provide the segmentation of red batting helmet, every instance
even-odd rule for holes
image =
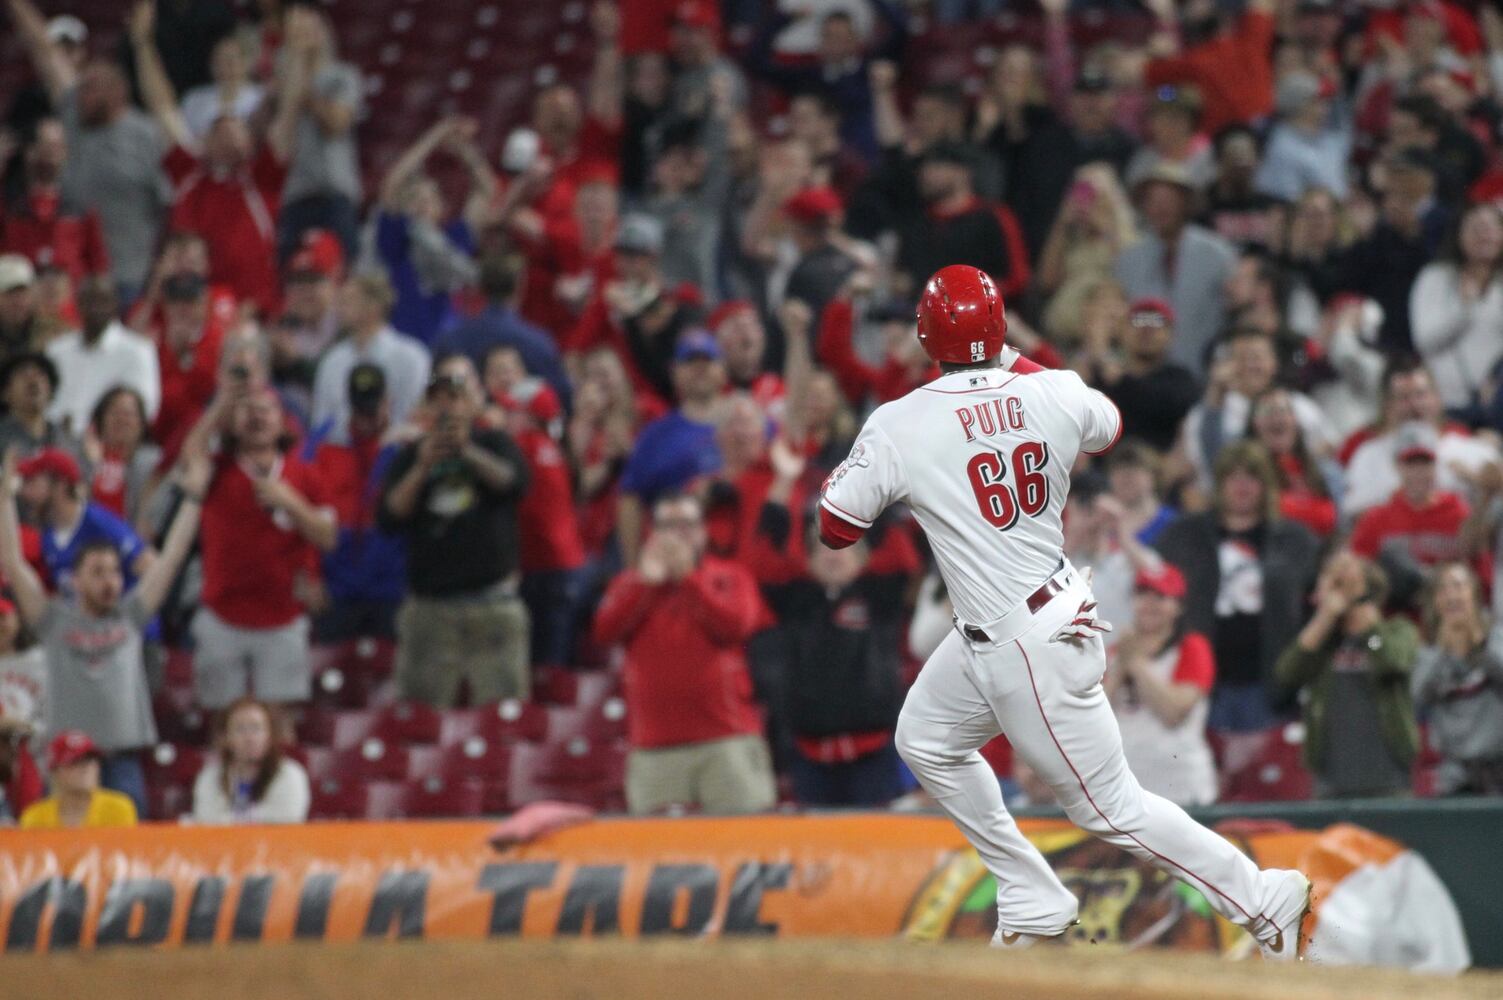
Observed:
[[[979,269],[964,265],[951,265],[935,273],[926,284],[917,309],[917,335],[930,358],[939,363],[966,364],[984,361],[998,354],[1002,349],[1007,326],[1002,295],[991,277]]]

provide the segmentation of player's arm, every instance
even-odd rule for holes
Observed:
[[[1088,387],[1075,372],[1070,372],[1065,376],[1073,380],[1080,393],[1080,406],[1078,411],[1081,428],[1081,452],[1095,457],[1110,451],[1121,437],[1123,430],[1122,416],[1116,404],[1098,390]]]
[[[891,440],[876,422],[880,409],[866,424],[847,458],[825,480],[820,493],[819,510],[821,542],[831,548],[845,548],[860,539],[886,507],[907,494],[903,462]]]

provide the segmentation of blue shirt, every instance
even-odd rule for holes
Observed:
[[[128,524],[112,512],[94,503],[87,503],[77,528],[65,544],[61,544],[54,530],[46,527],[41,533],[43,559],[58,593],[68,597],[73,594],[72,579],[76,558],[82,548],[101,541],[109,542],[119,554],[124,577],[125,589],[129,590],[136,582],[132,569],[133,562],[147,547]]]
[[[1137,533],[1136,540],[1144,545],[1153,546],[1156,540],[1162,532],[1166,528],[1178,518],[1179,514],[1176,509],[1166,504],[1161,506],[1156,513]]]
[[[660,495],[684,488],[695,478],[719,471],[722,461],[716,440],[714,426],[689,420],[679,411],[674,411],[645,427],[627,461],[621,480],[621,491],[639,496],[648,503]]]
[[[513,310],[503,306],[491,306],[475,316],[452,327],[439,337],[433,348],[435,358],[462,353],[470,358],[483,375],[486,355],[496,347],[506,346],[516,348],[528,372],[545,380],[554,390],[565,409],[570,407],[572,390],[555,341],[542,329],[530,323]]]
[[[427,344],[432,343],[442,329],[454,319],[451,296],[447,289],[424,292],[412,260],[408,221],[404,216],[378,212],[376,224],[376,243],[377,251],[387,271],[396,296],[389,322],[397,329]],[[473,239],[468,227],[461,219],[455,219],[443,227],[443,232],[452,244],[473,257],[474,251]]]
[[[383,446],[375,458],[364,486],[361,507],[371,515],[361,518],[361,525],[340,524],[335,548],[323,557],[324,582],[332,599],[343,602],[399,603],[405,595],[407,582],[405,548],[405,538],[382,531],[375,523],[374,511],[381,498],[383,485],[392,459],[401,448],[394,443]]]

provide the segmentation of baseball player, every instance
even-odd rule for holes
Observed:
[[[1103,689],[1105,621],[1097,618],[1088,573],[1079,572],[1063,557],[1061,516],[1077,456],[1109,450],[1123,432],[1117,407],[1071,371],[1045,371],[1004,348],[1005,306],[992,278],[975,268],[950,265],[928,280],[917,313],[918,337],[944,374],[871,414],[846,460],[827,479],[820,498],[821,539],[832,548],[853,544],[889,504],[904,502],[927,534],[955,609],[955,627],[932,655],[908,695],[896,731],[897,749],[930,794],[954,820],[998,881],[996,947],[1021,948],[1064,933],[1077,918],[1078,904],[1007,812],[995,777],[977,750],[1000,732],[1050,787],[1074,824],[1199,889],[1217,912],[1250,932],[1270,959],[1298,958],[1301,924],[1311,904],[1311,882],[1297,870],[1260,870],[1232,844],[1192,820],[1177,805],[1143,790],[1125,762],[1118,727]]]

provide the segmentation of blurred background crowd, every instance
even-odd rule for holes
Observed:
[[[1503,501],[1503,16],[1493,4],[1434,0],[637,0],[627,3],[209,0],[9,0],[0,53],[0,446],[7,456],[0,484],[0,818],[30,827],[170,819],[281,823],[313,817],[480,815],[547,799],[636,812],[923,804],[890,739],[906,685],[952,625],[922,534],[897,509],[849,550],[827,551],[811,532],[811,502],[868,411],[936,375],[912,334],[916,293],[939,266],[965,262],[990,272],[1007,298],[1010,344],[1042,366],[1074,368],[1122,409],[1127,436],[1110,455],[1081,462],[1066,512],[1067,555],[1093,577],[1113,637],[1107,681],[1132,767],[1145,786],[1182,803],[1503,792],[1503,648],[1491,628]],[[1013,803],[1047,803],[1049,794],[1000,739],[986,753]]]

